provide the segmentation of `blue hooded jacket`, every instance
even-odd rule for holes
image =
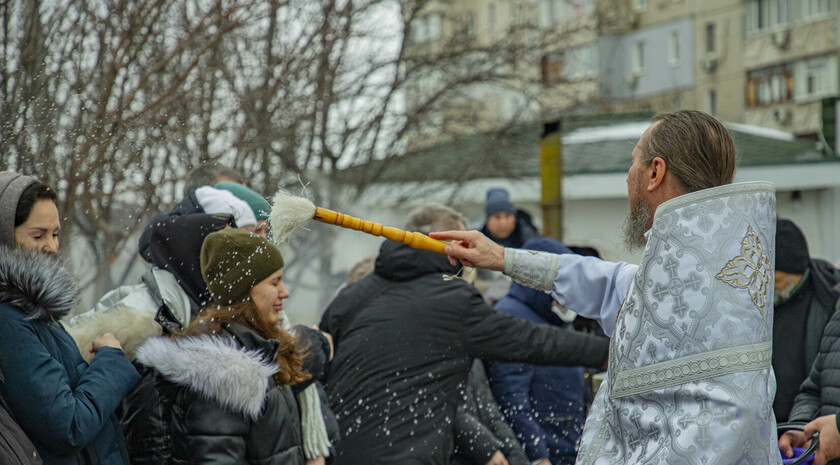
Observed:
[[[0,350],[3,356],[3,372],[7,381],[0,385],[0,393],[18,422],[30,439],[47,465],[128,465],[129,461],[122,432],[114,412],[123,397],[141,377],[121,350],[108,347],[99,349],[90,365],[85,362],[72,338],[57,320],[71,309],[75,295],[75,281],[57,259],[19,249],[0,245]]]
[[[517,363],[505,363],[487,362],[487,370],[491,388],[506,418],[524,447],[529,460],[533,461],[548,458],[552,464],[575,464],[577,446],[585,420],[584,369],[579,367],[539,366]],[[508,294],[497,303],[495,308],[502,313],[538,323],[562,326],[567,326],[552,310],[552,298],[546,293],[513,282]],[[556,240],[543,237],[537,237],[526,242],[523,248],[558,253],[573,253]]]

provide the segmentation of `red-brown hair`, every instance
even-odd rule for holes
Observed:
[[[281,367],[273,376],[278,385],[293,385],[308,379],[312,376],[301,368],[307,347],[301,347],[297,338],[289,334],[276,324],[268,323],[261,318],[255,304],[250,300],[230,305],[210,305],[203,308],[201,312],[183,332],[183,335],[218,334],[225,324],[235,322],[248,326],[263,338],[277,340],[280,344],[274,361]]]

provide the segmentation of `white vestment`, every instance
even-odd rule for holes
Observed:
[[[582,437],[577,465],[628,464],[781,464],[772,405],[775,393],[775,381],[771,366],[773,269],[775,244],[775,198],[772,184],[757,182],[728,185],[684,195],[661,204],[657,209],[641,264],[629,282],[629,289],[617,317],[611,342],[608,376],[595,398]],[[546,262],[559,265],[555,258],[519,252],[506,254],[506,269],[516,281],[546,289]],[[563,269],[554,268],[556,279],[563,279]],[[599,303],[605,295],[593,296]]]

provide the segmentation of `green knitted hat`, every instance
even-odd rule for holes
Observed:
[[[225,229],[208,235],[202,245],[200,256],[200,264],[202,276],[214,301],[220,305],[229,305],[247,300],[250,296],[251,288],[285,266],[280,251],[265,238],[240,229]]]
[[[257,220],[263,220],[268,219],[271,209],[267,201],[257,192],[243,185],[229,182],[215,184],[215,188],[229,191],[241,200],[247,203],[253,212]]]

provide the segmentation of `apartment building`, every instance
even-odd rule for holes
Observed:
[[[528,114],[544,119],[563,114],[650,111],[655,112],[686,108],[702,109],[724,120],[778,129],[819,140],[825,114],[835,111],[823,99],[840,95],[840,77],[838,71],[840,52],[840,0],[452,0],[436,3],[437,10],[466,23],[480,41],[504,36],[514,24],[538,57],[535,63],[520,62],[515,70],[527,76],[539,75],[539,111]],[[458,110],[449,109],[449,121],[462,121],[456,132],[479,132],[495,127],[516,111],[510,103],[518,97],[508,88],[506,97],[501,97],[493,87],[484,87],[452,103]],[[442,27],[438,43],[445,43],[446,31]]]

